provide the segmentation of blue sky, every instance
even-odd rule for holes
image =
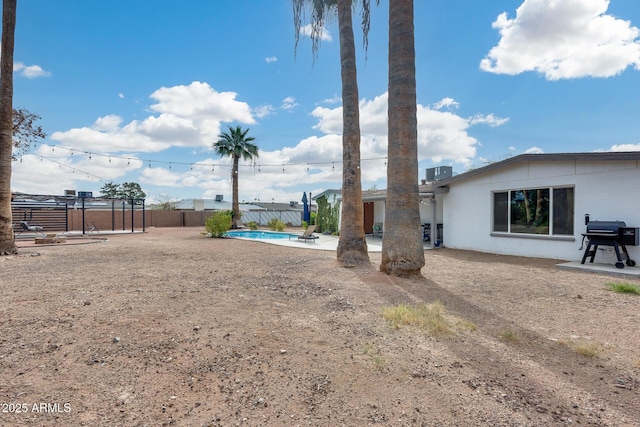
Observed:
[[[302,35],[295,57],[293,16],[291,0],[188,1],[112,0],[105,2],[78,0],[19,0],[14,61],[14,105],[39,114],[48,138],[13,164],[12,190],[36,194],[63,194],[65,189],[99,192],[104,182],[139,182],[150,200],[231,197],[230,161],[215,154],[211,147],[228,125],[248,128],[261,150],[256,164],[240,163],[240,200],[285,202],[300,199],[303,191],[315,193],[341,186],[341,91],[337,20],[329,21],[314,65],[309,37]],[[430,166],[451,165],[456,173],[525,152],[640,151],[640,3],[636,0],[416,0],[415,5],[416,65],[420,178]],[[361,111],[363,188],[386,188],[386,152],[388,0],[382,0],[378,7],[373,0],[367,59],[362,48],[358,9],[354,12]]]

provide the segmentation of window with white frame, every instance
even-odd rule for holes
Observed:
[[[512,234],[558,235],[574,235],[574,187],[555,188],[551,187],[543,188],[521,189],[493,192],[493,232],[500,232]]]

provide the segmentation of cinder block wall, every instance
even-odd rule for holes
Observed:
[[[145,213],[145,227],[178,227],[185,226],[189,227],[198,226],[204,227],[205,221],[212,213],[212,211],[173,211],[147,210]],[[109,210],[86,209],[84,218],[85,224],[85,230],[94,225],[101,231],[122,230],[131,230],[132,215],[130,210],[125,210],[124,216],[122,210],[117,210],[113,212]],[[68,226],[70,231],[77,231],[82,230],[82,210],[69,209],[69,215]],[[143,228],[142,214],[142,210],[136,210],[133,215],[134,229],[138,230]]]

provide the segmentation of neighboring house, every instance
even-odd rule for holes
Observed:
[[[329,203],[333,203],[333,200],[341,200],[341,189],[329,189],[327,190],[320,192],[322,193],[312,195],[312,200],[316,201],[321,198],[325,197]]]
[[[223,201],[222,197],[218,197],[215,199],[183,199],[178,201],[170,202],[171,209],[185,211],[201,211],[205,210],[210,211],[219,211],[232,210],[232,201]],[[240,204],[241,211],[261,209],[260,206],[248,204]]]
[[[627,227],[640,227],[640,152],[593,152],[585,153],[523,154],[457,175],[431,182],[424,182],[419,186],[421,224],[438,225],[437,239],[431,239],[432,245],[439,239],[446,247],[499,254],[581,261],[585,247],[582,234],[586,231],[585,215],[592,221],[624,221]],[[365,233],[372,233],[373,222],[384,223],[386,190],[363,191]],[[616,255],[605,250],[598,253],[595,261],[613,262]],[[627,246],[631,259],[640,260],[640,247]]]

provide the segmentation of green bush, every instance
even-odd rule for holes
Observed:
[[[252,230],[256,230],[258,229],[258,225],[255,221],[251,221],[247,223],[247,227]]]
[[[214,237],[218,238],[223,237],[226,232],[231,228],[232,222],[232,215],[230,211],[221,211],[213,214],[206,219],[205,226],[207,232],[210,237]]]
[[[304,221],[303,219],[302,224],[303,229],[307,229],[309,224],[308,225],[307,221]]]
[[[275,231],[283,231],[285,228],[285,223],[281,220],[277,218],[272,218],[268,223],[267,225],[270,230]]]

